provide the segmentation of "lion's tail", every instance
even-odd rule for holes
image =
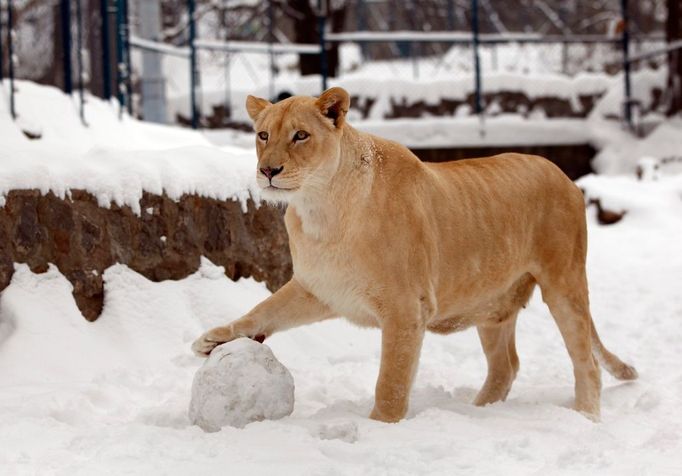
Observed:
[[[605,348],[598,335],[593,321],[590,318],[592,339],[592,350],[593,354],[601,366],[605,368],[611,375],[620,380],[634,380],[638,378],[638,372],[634,367],[623,362],[614,354]]]

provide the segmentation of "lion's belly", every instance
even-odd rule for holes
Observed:
[[[484,325],[499,325],[513,318],[522,306],[526,305],[535,287],[535,280],[530,273],[524,273],[520,276],[516,276],[502,285],[492,286],[484,291],[470,293],[465,297],[440,303],[440,313],[427,323],[428,330],[437,333],[446,334],[461,331],[473,326]]]
[[[447,334],[462,331],[474,326],[494,321],[500,322],[498,316],[504,315],[504,308],[500,307],[499,303],[490,303],[482,304],[478,307],[473,309],[450,309],[436,316],[427,323],[427,329],[432,332],[442,334]]]

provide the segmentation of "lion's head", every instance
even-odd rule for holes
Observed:
[[[335,87],[324,92],[319,98],[295,96],[274,104],[264,99],[251,96],[246,99],[246,108],[254,123],[258,159],[257,180],[265,199],[277,201],[289,201],[302,189],[311,189],[324,187],[336,170],[340,159],[340,142],[343,132],[345,115],[348,110],[350,100],[348,93],[344,89]]]

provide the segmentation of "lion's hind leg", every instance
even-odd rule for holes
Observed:
[[[589,308],[587,285],[584,273],[574,273],[574,280],[565,275],[563,279],[549,280],[543,280],[539,282],[544,300],[548,306],[558,326],[573,364],[575,380],[575,409],[596,421],[600,415],[600,405],[601,383],[600,370],[596,359],[592,351],[592,321]]]
[[[473,403],[479,406],[505,400],[519,371],[520,365],[515,343],[516,320],[520,309],[524,307],[530,297],[535,286],[535,280],[527,273],[514,284],[502,301],[503,311],[497,314],[495,319],[477,327],[478,332],[488,365],[488,373],[484,384]]]
[[[474,401],[475,405],[481,406],[499,401],[505,400],[511,388],[519,369],[519,361],[515,346],[515,334],[516,316],[502,324],[494,326],[478,326],[478,332],[488,365],[488,373],[484,384]]]

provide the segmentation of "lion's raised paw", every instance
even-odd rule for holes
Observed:
[[[234,339],[231,330],[224,328],[216,328],[206,332],[194,341],[192,345],[192,350],[194,354],[200,357],[208,357],[214,348],[226,342],[228,342]]]

